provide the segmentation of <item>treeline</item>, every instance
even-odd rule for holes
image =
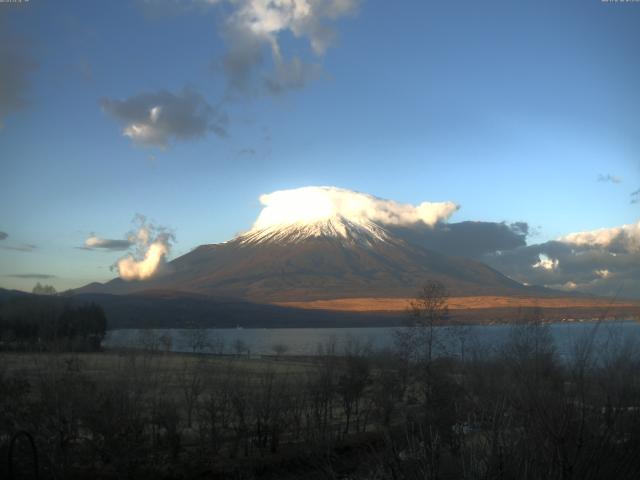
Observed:
[[[33,434],[40,461],[40,478],[95,478],[344,479],[362,480],[477,479],[640,479],[640,352],[636,341],[611,330],[600,343],[595,331],[575,339],[570,356],[560,357],[547,327],[536,317],[514,327],[507,342],[497,348],[483,347],[462,327],[451,327],[445,340],[426,317],[413,327],[399,330],[397,348],[379,353],[352,337],[340,351],[332,340],[319,346],[315,357],[304,360],[279,356],[251,360],[242,355],[222,357],[163,353],[158,349],[96,356],[60,355],[34,356],[36,367],[30,376],[24,368],[5,368],[0,377],[1,459],[7,458],[8,440],[21,429]],[[15,471],[29,472],[32,465],[28,452],[14,455]],[[444,356],[441,343],[457,346]]]
[[[107,320],[101,307],[93,303],[74,305],[66,299],[51,296],[33,295],[10,297],[0,304],[0,350],[40,350],[93,351],[98,350],[106,332]]]

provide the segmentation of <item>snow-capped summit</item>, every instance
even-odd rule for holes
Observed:
[[[259,244],[273,242],[283,244],[289,244],[302,242],[311,238],[326,238],[337,239],[346,246],[372,246],[381,242],[392,242],[396,241],[387,230],[373,222],[364,219],[357,221],[350,220],[341,215],[335,215],[325,219],[306,221],[301,220],[286,224],[277,224],[268,226],[264,228],[255,228],[237,238],[241,244]]]
[[[122,293],[150,290],[176,291],[253,301],[263,303],[345,298],[386,297],[409,298],[427,280],[437,280],[443,283],[453,295],[486,295],[521,294],[526,288],[489,267],[472,260],[445,256],[423,248],[394,234],[392,228],[418,224],[429,226],[446,220],[458,207],[453,202],[411,204],[394,202],[366,194],[334,187],[304,187],[299,189],[279,191],[260,197],[263,208],[252,228],[246,233],[224,243],[203,245],[168,263],[162,274],[144,281],[127,282],[119,278],[100,286],[88,286],[83,292]]]
[[[262,244],[266,242],[277,242],[285,244],[296,243],[312,238],[323,238],[338,239],[346,246],[372,246],[381,242],[395,242],[394,238],[384,226],[391,225],[404,225],[418,223],[430,225],[447,219],[458,207],[453,202],[424,202],[418,205],[404,204],[383,199],[367,194],[335,187],[317,186],[309,186],[295,189],[278,191],[260,197],[263,208],[250,231],[234,240],[244,244]]]

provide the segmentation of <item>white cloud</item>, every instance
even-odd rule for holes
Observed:
[[[239,7],[230,18],[229,21],[246,29],[257,37],[262,38],[271,45],[274,52],[279,53],[278,34],[285,31],[290,31],[294,36],[307,38],[316,54],[323,54],[331,43],[333,39],[333,32],[322,24],[323,19],[334,19],[354,12],[359,2],[355,0],[242,0],[233,2]]]
[[[89,249],[93,249],[120,250],[126,250],[132,245],[132,241],[128,239],[124,240],[118,239],[110,239],[102,238],[92,234],[92,235],[85,240],[84,244],[85,248]]]
[[[264,49],[271,51],[275,71],[266,77],[265,82],[268,92],[276,94],[286,90],[300,88],[319,75],[320,67],[312,63],[304,63],[297,57],[290,60],[283,54],[279,38],[281,34],[290,33],[293,37],[307,41],[314,53],[319,56],[324,54],[335,38],[335,31],[326,24],[338,18],[354,13],[359,5],[359,0],[231,0],[231,4],[236,7],[226,21],[224,36],[229,48],[223,63],[231,86],[237,89],[246,91],[250,86],[253,74],[262,62]]]
[[[174,240],[174,235],[161,227],[157,227],[147,222],[144,216],[138,215],[134,221],[137,225],[137,229],[128,234],[128,241],[136,247],[136,253],[130,253],[117,261],[115,266],[121,278],[128,281],[135,280],[145,280],[157,274],[164,264],[171,248],[171,244]]]
[[[447,220],[459,207],[454,202],[424,202],[418,205],[407,204],[383,199],[367,194],[335,187],[326,187],[310,186],[289,190],[284,190],[262,195],[260,200],[264,207],[254,225],[253,229],[262,229],[277,225],[284,225],[299,222],[309,223],[328,219],[337,216],[341,216],[353,222],[360,223],[369,221],[385,225],[409,225],[421,223],[432,226],[439,222]]]
[[[153,123],[157,123],[159,117],[162,110],[162,106],[158,105],[156,105],[150,109],[150,115],[149,113],[150,121]]]
[[[625,252],[640,252],[640,220],[637,223],[624,225],[617,227],[597,229],[597,230],[572,233],[557,239],[561,242],[582,247],[594,247],[617,250]]]
[[[538,268],[546,270],[554,270],[558,268],[559,264],[559,259],[552,259],[548,257],[548,256],[544,254],[540,254],[537,262],[532,265],[533,268]]]
[[[131,254],[121,259],[117,263],[117,268],[120,275],[124,280],[144,280],[154,275],[169,252],[169,246],[162,242],[156,241],[149,245],[142,259],[137,259]]]

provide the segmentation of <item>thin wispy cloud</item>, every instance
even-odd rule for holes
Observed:
[[[204,12],[211,7],[222,2],[224,0],[134,0],[137,5],[141,8],[143,13],[148,17],[154,19],[183,14],[196,13],[200,13]]]
[[[610,174],[599,174],[597,178],[598,183],[599,182],[608,183],[613,183],[617,184],[622,183],[622,179],[620,177]]]
[[[0,130],[3,126],[6,118],[10,114],[24,108],[28,105],[27,92],[29,88],[29,81],[31,72],[36,69],[37,64],[32,60],[30,52],[24,42],[20,40],[8,30],[5,19],[0,16]]]
[[[238,150],[237,155],[240,156],[252,156],[256,155],[256,150],[253,148],[248,147],[246,148],[242,148]]]
[[[103,238],[93,235],[92,235],[86,239],[82,248],[87,250],[100,249],[112,251],[119,251],[126,250],[132,246],[136,242],[132,239],[111,239]]]
[[[37,246],[32,244],[21,244],[19,245],[10,246],[8,245],[4,245],[0,246],[0,249],[9,250],[9,251],[26,252],[31,252],[37,248]]]
[[[288,91],[302,89],[310,82],[320,77],[322,70],[320,64],[310,63],[304,63],[299,57],[295,57],[288,61],[278,57],[276,61],[274,71],[265,77],[265,85],[268,93],[275,95],[280,95]]]
[[[8,274],[3,276],[11,278],[28,279],[34,279],[43,280],[57,278],[55,275],[46,274],[32,273],[28,273],[24,274]]]

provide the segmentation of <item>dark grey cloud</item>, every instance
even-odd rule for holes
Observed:
[[[482,260],[506,275],[518,281],[532,285],[540,285],[558,289],[603,295],[640,298],[640,251],[633,249],[616,250],[615,246],[576,245],[557,241],[551,241],[540,244],[520,247],[513,250],[485,255]]]
[[[85,240],[84,246],[78,248],[89,250],[99,249],[113,251],[122,251],[128,249],[135,244],[135,239],[110,239],[102,238],[92,235]]]
[[[165,90],[151,93],[143,93],[124,100],[102,99],[101,104],[103,110],[112,116],[123,125],[123,133],[139,145],[166,148],[172,140],[188,140],[205,136],[210,133],[225,137],[228,120],[225,114],[207,103],[203,96],[192,89],[185,88],[176,94]]]
[[[26,274],[9,274],[4,276],[7,277],[13,278],[30,279],[41,279],[43,280],[47,279],[58,278],[54,275],[44,274],[32,273],[28,273]]]
[[[0,241],[5,239],[8,238],[8,234],[6,232],[2,231],[0,231]]]
[[[36,66],[25,43],[7,29],[6,20],[0,17],[0,128],[2,128],[6,117],[11,113],[22,109],[28,105],[26,94],[29,87],[29,76]]]
[[[224,29],[223,36],[228,46],[227,51],[222,59],[222,66],[229,86],[232,91],[244,94],[250,93],[255,86],[254,79],[264,61],[264,45],[246,26],[229,24]]]
[[[599,174],[597,178],[598,182],[612,183],[616,183],[617,184],[622,182],[621,178],[611,174]]]
[[[562,290],[600,295],[640,298],[640,222],[623,226],[570,234],[557,240],[531,245],[525,243],[531,231],[527,223],[460,222],[451,224],[440,223],[431,228],[423,226],[401,227],[386,227],[407,241],[444,254],[477,259],[519,282]]]
[[[514,249],[526,245],[526,238],[529,232],[529,226],[526,222],[506,223],[465,221],[457,223],[443,223],[437,224],[433,227],[418,225],[411,227],[386,227],[407,241],[435,251],[449,255],[469,257],[478,259],[484,255],[498,251]]]
[[[0,246],[1,249],[13,251],[26,252],[30,252],[36,249],[37,247],[36,245],[30,244],[20,244],[22,245],[12,246],[6,246],[4,245]]]
[[[631,199],[630,203],[634,204],[639,203],[640,203],[640,189],[637,190],[631,193]]]

